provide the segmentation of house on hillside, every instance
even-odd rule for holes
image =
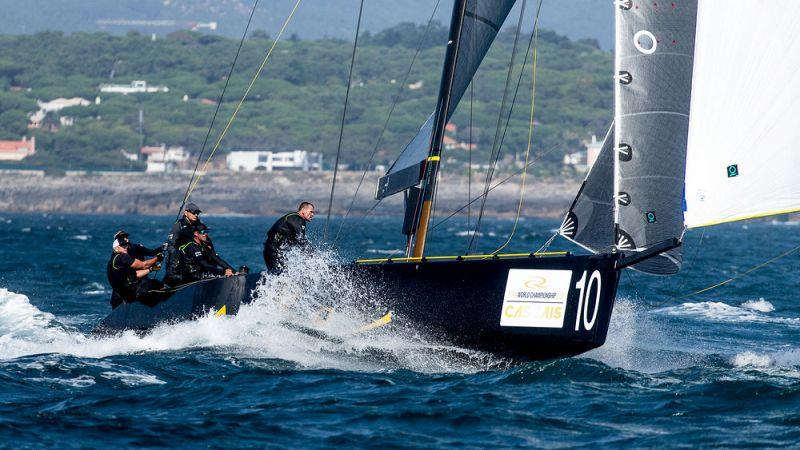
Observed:
[[[139,93],[148,93],[169,92],[169,88],[165,86],[149,86],[145,80],[136,80],[127,85],[105,84],[100,85],[100,91],[108,93],[117,93],[125,95]]]
[[[228,154],[227,159],[227,166],[229,170],[249,172],[256,171],[264,171],[271,172],[277,170],[322,171],[323,158],[321,153],[298,150],[281,152],[263,151],[251,150],[253,151],[233,151]]]
[[[146,146],[141,148],[140,152],[143,158],[146,162],[146,172],[157,173],[172,172],[187,168],[189,159],[189,155],[182,146],[174,147],[167,147],[164,143],[160,146]]]
[[[563,163],[565,167],[570,167],[580,172],[586,172],[593,166],[599,155],[603,145],[603,143],[598,141],[596,136],[592,135],[591,140],[583,142],[585,149],[586,150],[564,154]]]
[[[19,141],[0,141],[0,161],[20,161],[29,156],[35,154],[35,137],[31,137],[29,141],[25,136]]]
[[[39,109],[29,116],[30,121],[28,125],[28,129],[37,129],[42,127],[46,118],[49,113],[56,112],[69,107],[80,106],[84,107],[92,104],[92,101],[79,97],[72,98],[58,98],[48,102],[36,101]],[[59,122],[60,126],[72,126],[74,122],[74,118],[65,116],[59,118]],[[99,97],[94,103],[99,104]],[[55,124],[56,129],[59,124]]]

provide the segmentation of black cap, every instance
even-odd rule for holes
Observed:
[[[130,235],[124,230],[119,230],[119,231],[115,233],[114,238],[116,240],[120,239],[121,238],[126,238]]]
[[[206,233],[211,230],[206,226],[206,225],[201,222],[199,222],[193,227],[193,231],[201,232],[205,232]]]
[[[186,205],[184,209],[189,212],[196,215],[202,212],[199,208],[195,203],[191,202]]]

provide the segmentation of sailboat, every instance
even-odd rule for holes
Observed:
[[[756,7],[746,0],[677,0],[668,2],[616,0],[615,112],[601,151],[564,218],[558,234],[588,250],[590,254],[559,252],[498,254],[428,255],[425,250],[446,126],[516,0],[455,0],[436,108],[377,185],[377,199],[401,193],[406,197],[406,219],[403,229],[408,244],[405,258],[362,259],[349,266],[352,275],[381,292],[386,307],[394,311],[394,322],[454,344],[527,361],[577,355],[605,344],[621,272],[627,268],[657,275],[672,275],[682,267],[681,244],[687,229],[800,210],[800,184],[793,179],[800,166],[800,153],[793,150],[800,137],[792,112],[800,102],[800,86],[793,78],[800,70],[800,40],[794,37],[800,23],[800,3],[782,1],[779,9],[770,4]],[[174,309],[173,320],[187,319],[212,310],[233,314],[248,297],[260,274],[206,281],[178,289],[159,312],[140,304],[122,305],[103,322],[106,331],[151,327]]]
[[[541,359],[575,355],[602,345],[606,339],[621,271],[627,268],[656,275],[672,275],[682,267],[681,245],[686,229],[800,210],[800,185],[795,178],[800,166],[800,132],[793,111],[800,100],[800,84],[794,79],[800,68],[800,41],[795,36],[800,23],[800,3],[782,1],[756,6],[745,0],[678,0],[669,2],[622,0],[614,2],[616,27],[614,119],[599,155],[565,217],[558,234],[593,253],[580,256],[556,252],[498,255],[426,256],[424,249],[431,205],[439,169],[444,127],[515,1],[455,1],[437,109],[379,183],[377,198],[405,191],[415,224],[407,229],[411,250],[406,258],[357,261],[363,271],[380,280],[398,317],[425,327],[461,345],[523,359]]]

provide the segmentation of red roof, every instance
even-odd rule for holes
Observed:
[[[13,152],[18,152],[21,148],[30,151],[33,147],[32,142],[23,140],[24,141],[0,141],[0,152],[4,152],[8,153]]]

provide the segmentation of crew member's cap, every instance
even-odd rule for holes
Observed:
[[[121,230],[114,234],[114,240],[112,245],[112,249],[118,247],[125,247],[129,245],[128,234],[125,230]]]
[[[194,226],[194,231],[196,231],[201,234],[206,234],[211,230],[206,225],[201,222]]]
[[[196,204],[192,203],[188,203],[185,207],[185,210],[191,213],[196,215],[201,213],[202,212]]]

